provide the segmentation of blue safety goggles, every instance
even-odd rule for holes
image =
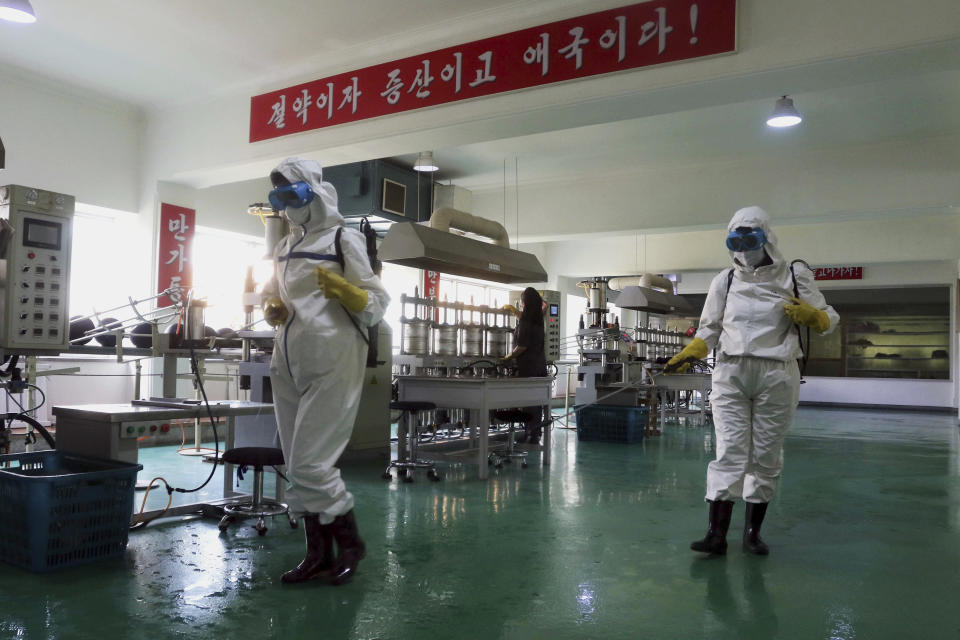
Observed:
[[[735,252],[743,252],[755,250],[764,246],[767,242],[767,238],[765,233],[762,228],[753,228],[748,231],[732,230],[726,239],[726,245],[729,250]]]
[[[295,183],[274,188],[269,194],[269,201],[275,210],[282,211],[287,208],[299,208],[307,206],[313,199],[316,196],[310,186],[305,182],[300,181]]]

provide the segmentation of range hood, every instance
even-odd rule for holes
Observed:
[[[618,308],[660,314],[670,314],[689,313],[694,311],[693,307],[681,296],[651,288],[638,286],[625,286],[620,292],[614,303]]]
[[[385,262],[447,274],[505,283],[528,283],[543,282],[547,280],[547,274],[535,255],[510,248],[501,244],[492,244],[421,224],[406,222],[392,224],[378,251],[379,258]],[[437,209],[430,221],[445,219],[444,209]],[[462,227],[456,221],[450,221],[450,226]]]

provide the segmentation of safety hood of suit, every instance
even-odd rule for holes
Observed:
[[[338,210],[336,189],[331,184],[322,181],[322,166],[316,160],[297,158],[287,158],[276,167],[273,171],[282,175],[291,183],[304,182],[308,184],[315,195],[312,201],[305,207],[293,208],[289,207],[283,212],[292,224],[305,227],[305,232],[320,231],[344,224],[344,219]]]
[[[731,219],[728,225],[728,233],[740,227],[758,228],[762,229],[767,240],[763,247],[754,251],[740,252],[729,251],[735,268],[744,275],[752,274],[759,270],[776,272],[786,263],[779,250],[777,237],[771,228],[769,214],[761,208],[756,206],[750,206],[738,210]],[[763,262],[764,253],[771,259],[773,265],[757,268]]]
[[[771,259],[755,268],[746,266],[747,257],[731,251],[735,270],[725,269],[714,277],[701,316],[697,337],[704,341],[709,349],[717,348],[725,356],[761,358],[787,362],[803,356],[796,327],[784,310],[784,305],[795,295],[814,307],[825,311],[830,319],[830,328],[835,327],[839,318],[816,286],[813,272],[802,263],[791,268],[779,250],[777,237],[770,228],[770,217],[759,207],[747,207],[736,212],[729,224],[729,232],[743,226],[763,230],[767,240],[762,248]]]

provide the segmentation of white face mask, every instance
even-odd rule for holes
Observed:
[[[766,253],[763,247],[754,250],[743,252],[736,252],[735,255],[736,259],[743,265],[756,269],[766,258]]]
[[[310,207],[309,205],[299,208],[294,208],[288,207],[284,210],[284,214],[291,223],[295,225],[304,225],[310,219]]]

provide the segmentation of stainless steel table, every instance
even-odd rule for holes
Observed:
[[[488,463],[489,410],[540,405],[549,407],[552,393],[553,377],[512,378],[466,378],[431,376],[399,376],[398,381],[398,396],[400,401],[417,401],[434,403],[438,408],[471,410],[471,427],[477,429],[479,478],[485,480],[488,476]],[[549,465],[551,454],[551,424],[546,424],[543,430],[543,465]]]
[[[206,405],[173,403],[175,406],[156,407],[125,404],[100,404],[65,406],[54,406],[52,411],[56,419],[57,450],[80,455],[137,463],[138,439],[164,432],[164,425],[168,428],[170,420],[182,420],[208,417]],[[243,401],[211,402],[210,410],[215,418],[225,418],[218,426],[226,428],[220,434],[223,438],[221,452],[233,448],[235,419],[239,416],[255,416],[273,413],[273,404]],[[176,506],[166,511],[165,515],[177,515],[196,512],[206,505],[219,506],[227,503],[238,494],[230,490],[235,465],[223,463],[223,500],[202,502]],[[283,483],[277,482],[277,498],[282,501]],[[143,514],[147,519],[158,512],[148,512]]]
[[[705,373],[661,374],[654,375],[654,383],[659,393],[663,391],[696,391],[701,393],[700,418],[701,422],[705,420],[706,399],[712,385],[712,375]],[[661,424],[663,424],[666,414],[666,397],[660,401],[661,413]],[[676,411],[679,412],[679,400],[676,404]]]

